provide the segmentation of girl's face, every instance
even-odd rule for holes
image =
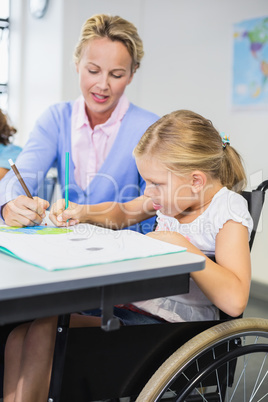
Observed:
[[[124,92],[127,85],[132,81],[133,75],[131,68],[132,59],[126,47],[119,41],[112,41],[107,38],[101,38],[92,40],[85,44],[80,60],[76,67],[79,77],[80,86],[86,105],[86,111],[89,119],[92,125],[104,123],[111,115],[117,105],[120,98]]]
[[[195,195],[192,190],[191,175],[178,176],[168,170],[164,165],[153,158],[140,157],[136,159],[137,166],[140,173],[146,183],[146,187],[144,195],[152,199],[154,210],[160,210],[164,215],[175,216],[183,212],[191,209],[196,199]]]

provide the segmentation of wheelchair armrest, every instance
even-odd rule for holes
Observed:
[[[206,254],[206,256],[214,262],[216,262],[215,255],[213,254]]]

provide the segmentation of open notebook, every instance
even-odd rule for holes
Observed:
[[[32,227],[17,228],[5,226],[0,226],[0,250],[24,261],[50,271],[92,265],[107,263],[125,260],[142,258],[185,251],[187,249],[160,241],[130,230],[123,230],[115,231],[88,224],[79,224],[69,228],[60,228],[44,225]]]

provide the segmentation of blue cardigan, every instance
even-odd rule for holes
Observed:
[[[152,113],[131,104],[121,123],[119,131],[111,150],[99,171],[84,192],[77,184],[74,177],[74,164],[72,159],[71,136],[71,121],[73,102],[62,102],[48,108],[37,121],[28,141],[18,158],[16,164],[32,195],[38,195],[38,191],[48,171],[52,166],[56,166],[58,171],[58,179],[63,199],[65,194],[64,188],[65,172],[65,151],[70,152],[69,200],[81,204],[95,204],[107,201],[125,202],[137,197],[144,192],[145,184],[139,173],[132,152],[141,137],[148,127],[160,118]],[[0,182],[0,206],[24,193],[19,183],[11,170]],[[147,229],[141,230],[145,233],[151,230],[154,218],[141,224]],[[135,229],[141,231],[139,225]]]

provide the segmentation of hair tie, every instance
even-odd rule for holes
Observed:
[[[224,150],[228,144],[229,146],[230,144],[230,140],[228,136],[227,135],[223,135],[222,138],[222,146]]]

